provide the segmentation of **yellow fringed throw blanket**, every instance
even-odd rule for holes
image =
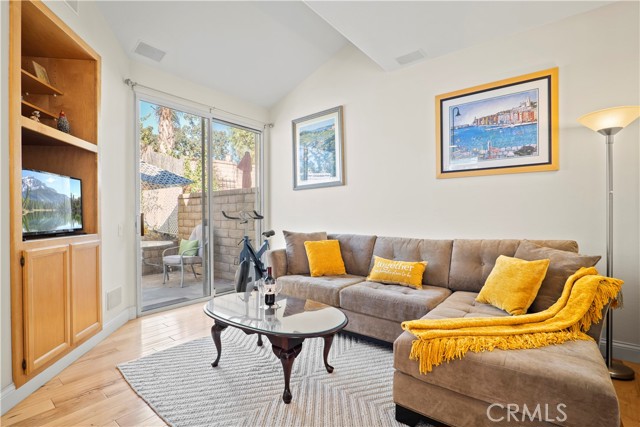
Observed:
[[[403,322],[401,327],[417,337],[412,344],[410,359],[419,361],[420,373],[425,374],[444,362],[463,357],[468,351],[479,352],[496,349],[529,349],[555,344],[560,344],[570,340],[587,340],[591,339],[585,332],[602,319],[602,310],[620,291],[623,281],[617,279],[600,276],[595,268],[582,268],[567,279],[561,296],[555,304],[541,312],[517,316],[438,319],[424,319]]]

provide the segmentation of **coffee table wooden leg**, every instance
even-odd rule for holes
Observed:
[[[275,345],[272,345],[272,349],[274,353],[280,360],[282,364],[283,368],[284,375],[285,387],[283,394],[283,400],[285,404],[289,404],[292,399],[292,395],[290,389],[290,379],[293,363],[298,354],[300,353],[302,348],[302,344],[301,343],[290,349],[286,350]]]
[[[262,334],[258,334],[258,337],[257,346],[263,346]]]
[[[332,373],[334,370],[333,366],[329,365],[328,362],[328,357],[333,340],[334,336],[335,335],[328,335],[323,337],[324,341],[323,359],[324,361],[325,367],[328,373]]]
[[[213,367],[217,367],[221,356],[221,332],[228,326],[226,325],[215,322],[211,329],[211,335],[217,350],[217,356],[215,360],[211,365]]]

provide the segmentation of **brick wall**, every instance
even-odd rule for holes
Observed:
[[[223,210],[229,214],[235,215],[242,210],[252,211],[256,205],[256,188],[242,189],[215,191],[213,195],[213,208],[212,221],[214,229],[214,280],[233,280],[237,266],[237,258],[242,247],[238,243],[246,233],[255,241],[255,221],[250,221],[246,224],[240,224],[236,221],[228,220],[221,215]],[[188,239],[195,226],[201,223],[203,208],[202,203],[203,199],[201,193],[182,194],[178,198],[178,239]]]

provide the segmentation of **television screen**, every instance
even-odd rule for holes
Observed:
[[[69,233],[83,229],[82,206],[82,191],[81,180],[48,172],[26,169],[22,169],[22,220],[23,236],[46,235],[53,235]]]

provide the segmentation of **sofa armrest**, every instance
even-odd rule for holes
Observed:
[[[287,274],[288,265],[287,264],[286,249],[277,249],[275,250],[270,250],[265,253],[267,266],[272,267],[272,276],[276,279]]]

